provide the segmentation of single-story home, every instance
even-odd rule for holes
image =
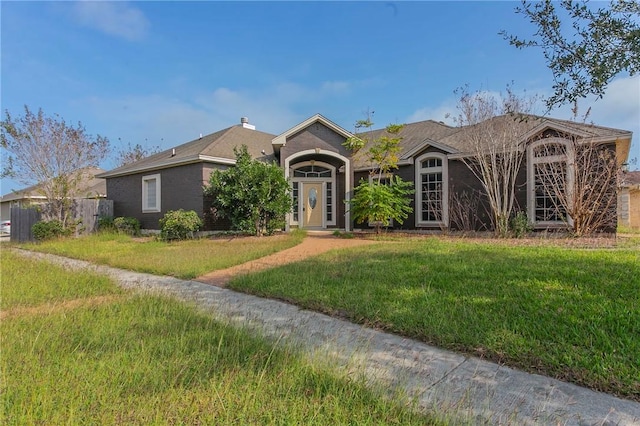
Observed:
[[[11,207],[27,207],[46,203],[46,199],[41,189],[41,184],[36,184],[24,189],[12,191],[0,197],[0,216],[1,220],[10,220],[11,216]],[[89,167],[83,170],[84,177],[78,186],[78,190],[72,195],[76,198],[93,199],[106,198],[106,181],[95,176],[106,171],[97,167]]]
[[[207,230],[226,229],[228,223],[206,220],[211,202],[203,195],[203,188],[213,170],[231,167],[235,164],[234,148],[245,144],[253,158],[278,163],[291,184],[294,209],[286,218],[287,228],[352,230],[369,224],[354,224],[346,203],[361,179],[368,179],[372,165],[367,162],[366,146],[354,154],[342,145],[353,134],[321,115],[317,114],[278,135],[260,132],[243,117],[239,124],[174,147],[125,166],[97,175],[106,179],[107,198],[114,201],[114,215],[137,217],[145,229],[159,229],[158,221],[167,211],[180,209],[195,210],[205,219]],[[399,135],[401,139],[398,167],[393,173],[414,183],[415,193],[412,200],[413,212],[403,224],[392,224],[397,229],[445,230],[461,228],[460,212],[454,212],[453,199],[456,207],[474,208],[473,228],[486,229],[491,226],[489,216],[481,201],[476,205],[472,198],[482,191],[481,184],[462,160],[468,155],[467,142],[474,126],[455,127],[429,120],[404,125]],[[568,158],[541,153],[552,152],[539,148],[547,146],[561,146],[574,137],[603,146],[615,153],[619,164],[625,163],[630,148],[632,133],[627,131],[536,116],[527,116],[526,120],[519,120],[518,146],[527,152],[518,176],[516,200],[520,210],[525,211],[535,227],[540,229],[566,225],[566,219],[552,212],[552,194],[542,193],[536,189],[536,164],[547,162],[572,162]],[[384,129],[368,133],[371,138],[381,135]],[[494,120],[513,120],[503,115]],[[616,188],[615,179],[605,184]]]
[[[619,224],[623,226],[635,229],[640,229],[640,171],[625,171],[621,173],[620,183],[618,217]]]

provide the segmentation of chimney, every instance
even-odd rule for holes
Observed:
[[[240,121],[243,128],[249,129],[251,130],[255,130],[255,126],[250,124],[249,123],[249,119],[246,117],[241,117]]]

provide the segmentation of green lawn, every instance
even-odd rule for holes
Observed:
[[[171,299],[139,295],[121,290],[105,278],[86,272],[72,272],[39,261],[22,259],[4,248],[0,254],[2,265],[2,320],[0,370],[0,423],[5,425],[58,424],[306,424],[314,425],[343,424],[373,425],[386,424],[444,424],[412,412],[399,397],[382,398],[382,389],[366,388],[362,380],[317,363],[312,364],[290,349],[215,321],[195,309]]]
[[[70,238],[51,240],[36,244],[23,245],[24,248],[41,251],[131,270],[161,275],[169,275],[185,279],[191,279],[211,271],[226,268],[265,256],[294,246],[300,243],[304,237],[302,231],[269,237],[221,237],[213,239],[199,239],[167,243],[150,238],[142,239],[134,239],[128,236],[110,233],[96,234],[76,239]]]
[[[231,288],[264,296],[283,299],[310,309],[347,317],[351,320],[411,337],[445,348],[482,357],[527,371],[536,372],[592,388],[640,401],[640,241],[637,237],[607,241],[615,247],[598,248],[588,240],[563,240],[591,248],[561,247],[562,240],[537,240],[533,243],[519,240],[476,240],[433,238],[394,240],[393,234],[378,245],[330,253],[302,262],[238,278],[228,284]],[[188,278],[294,245],[302,238],[300,234],[275,238],[197,240],[171,244],[154,241],[139,242],[128,237],[106,236],[62,240],[30,246],[34,248],[129,269]]]
[[[350,320],[418,339],[437,346],[479,356],[528,371],[540,373],[585,386],[640,401],[640,250],[637,245],[629,248],[595,249],[531,246],[501,241],[476,241],[430,238],[403,242],[388,242],[346,251],[336,251],[303,262],[233,279],[230,288],[263,296],[286,300],[306,308],[346,317]]]

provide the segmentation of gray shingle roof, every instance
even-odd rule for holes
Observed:
[[[421,122],[406,124],[398,135],[403,138],[400,143],[401,150],[399,155],[400,161],[407,160],[430,145],[443,149],[452,153],[464,153],[466,144],[469,139],[469,134],[475,126],[452,127],[443,123],[428,120]],[[531,132],[535,130],[541,130],[547,127],[561,129],[581,135],[587,138],[605,138],[630,137],[630,132],[623,130],[589,124],[532,115],[526,115],[523,120],[515,121],[520,128],[518,132],[523,139]],[[365,146],[353,156],[355,170],[372,166],[367,162],[366,156],[369,146]],[[369,140],[373,140],[386,134],[384,128],[365,133]],[[512,116],[503,115],[493,118],[498,125],[508,120],[515,120]]]
[[[98,198],[106,196],[106,183],[104,179],[98,178],[95,176],[105,172],[103,169],[95,167],[88,167],[83,170],[83,179],[79,184],[76,193],[72,195],[79,198]],[[42,184],[36,184],[23,189],[11,192],[1,197],[0,196],[0,201],[4,202],[34,198],[43,198],[40,191]]]
[[[586,138],[602,138],[606,137],[615,138],[621,136],[628,136],[630,132],[622,130],[571,121],[531,115],[519,115],[517,118],[509,115],[502,115],[493,118],[497,125],[509,121],[509,124],[516,123],[519,128],[518,132],[523,141],[528,134],[536,129],[541,130],[547,127],[567,130],[565,131],[583,136]],[[469,134],[476,125],[459,127],[459,131],[447,137],[443,138],[440,142],[455,148],[460,152],[465,152]]]
[[[241,125],[236,125],[202,137],[142,159],[138,161],[109,171],[100,175],[100,177],[113,177],[169,167],[196,162],[228,163],[229,160],[235,160],[234,148],[247,145],[251,157],[263,161],[275,161],[271,141],[276,135],[245,128]]]
[[[418,122],[404,125],[398,136],[402,138],[400,144],[401,150],[399,155],[400,159],[405,158],[406,154],[411,153],[422,146],[426,147],[431,142],[438,142],[443,138],[459,131],[459,128],[452,127],[440,122],[430,120]],[[367,152],[371,142],[361,149],[353,156],[353,160],[355,169],[365,168],[369,166],[367,159]],[[385,135],[385,128],[364,133],[369,142]]]
[[[640,171],[629,171],[624,173],[623,172],[621,179],[621,186],[625,187],[629,187],[639,185],[640,187]]]

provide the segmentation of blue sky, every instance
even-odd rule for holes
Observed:
[[[544,96],[550,93],[553,79],[540,50],[513,48],[497,34],[501,30],[528,37],[535,29],[515,11],[516,2],[52,2],[1,2],[1,108],[20,115],[25,104],[35,111],[40,107],[48,114],[58,113],[69,122],[82,122],[90,133],[108,137],[117,150],[119,143],[168,148],[238,123],[243,115],[260,130],[278,134],[318,112],[350,131],[367,109],[373,110],[376,126],[428,119],[445,120],[447,113],[456,115],[454,89],[468,84],[471,90],[503,91],[511,81],[517,91]],[[604,99],[584,101],[582,110],[592,107],[590,120],[597,124],[634,131],[634,141],[630,158],[640,157],[640,78],[620,76],[610,87]],[[5,179],[0,190],[4,194],[22,185]],[[569,107],[550,113],[556,118],[570,118]],[[101,167],[114,167],[108,160]]]

